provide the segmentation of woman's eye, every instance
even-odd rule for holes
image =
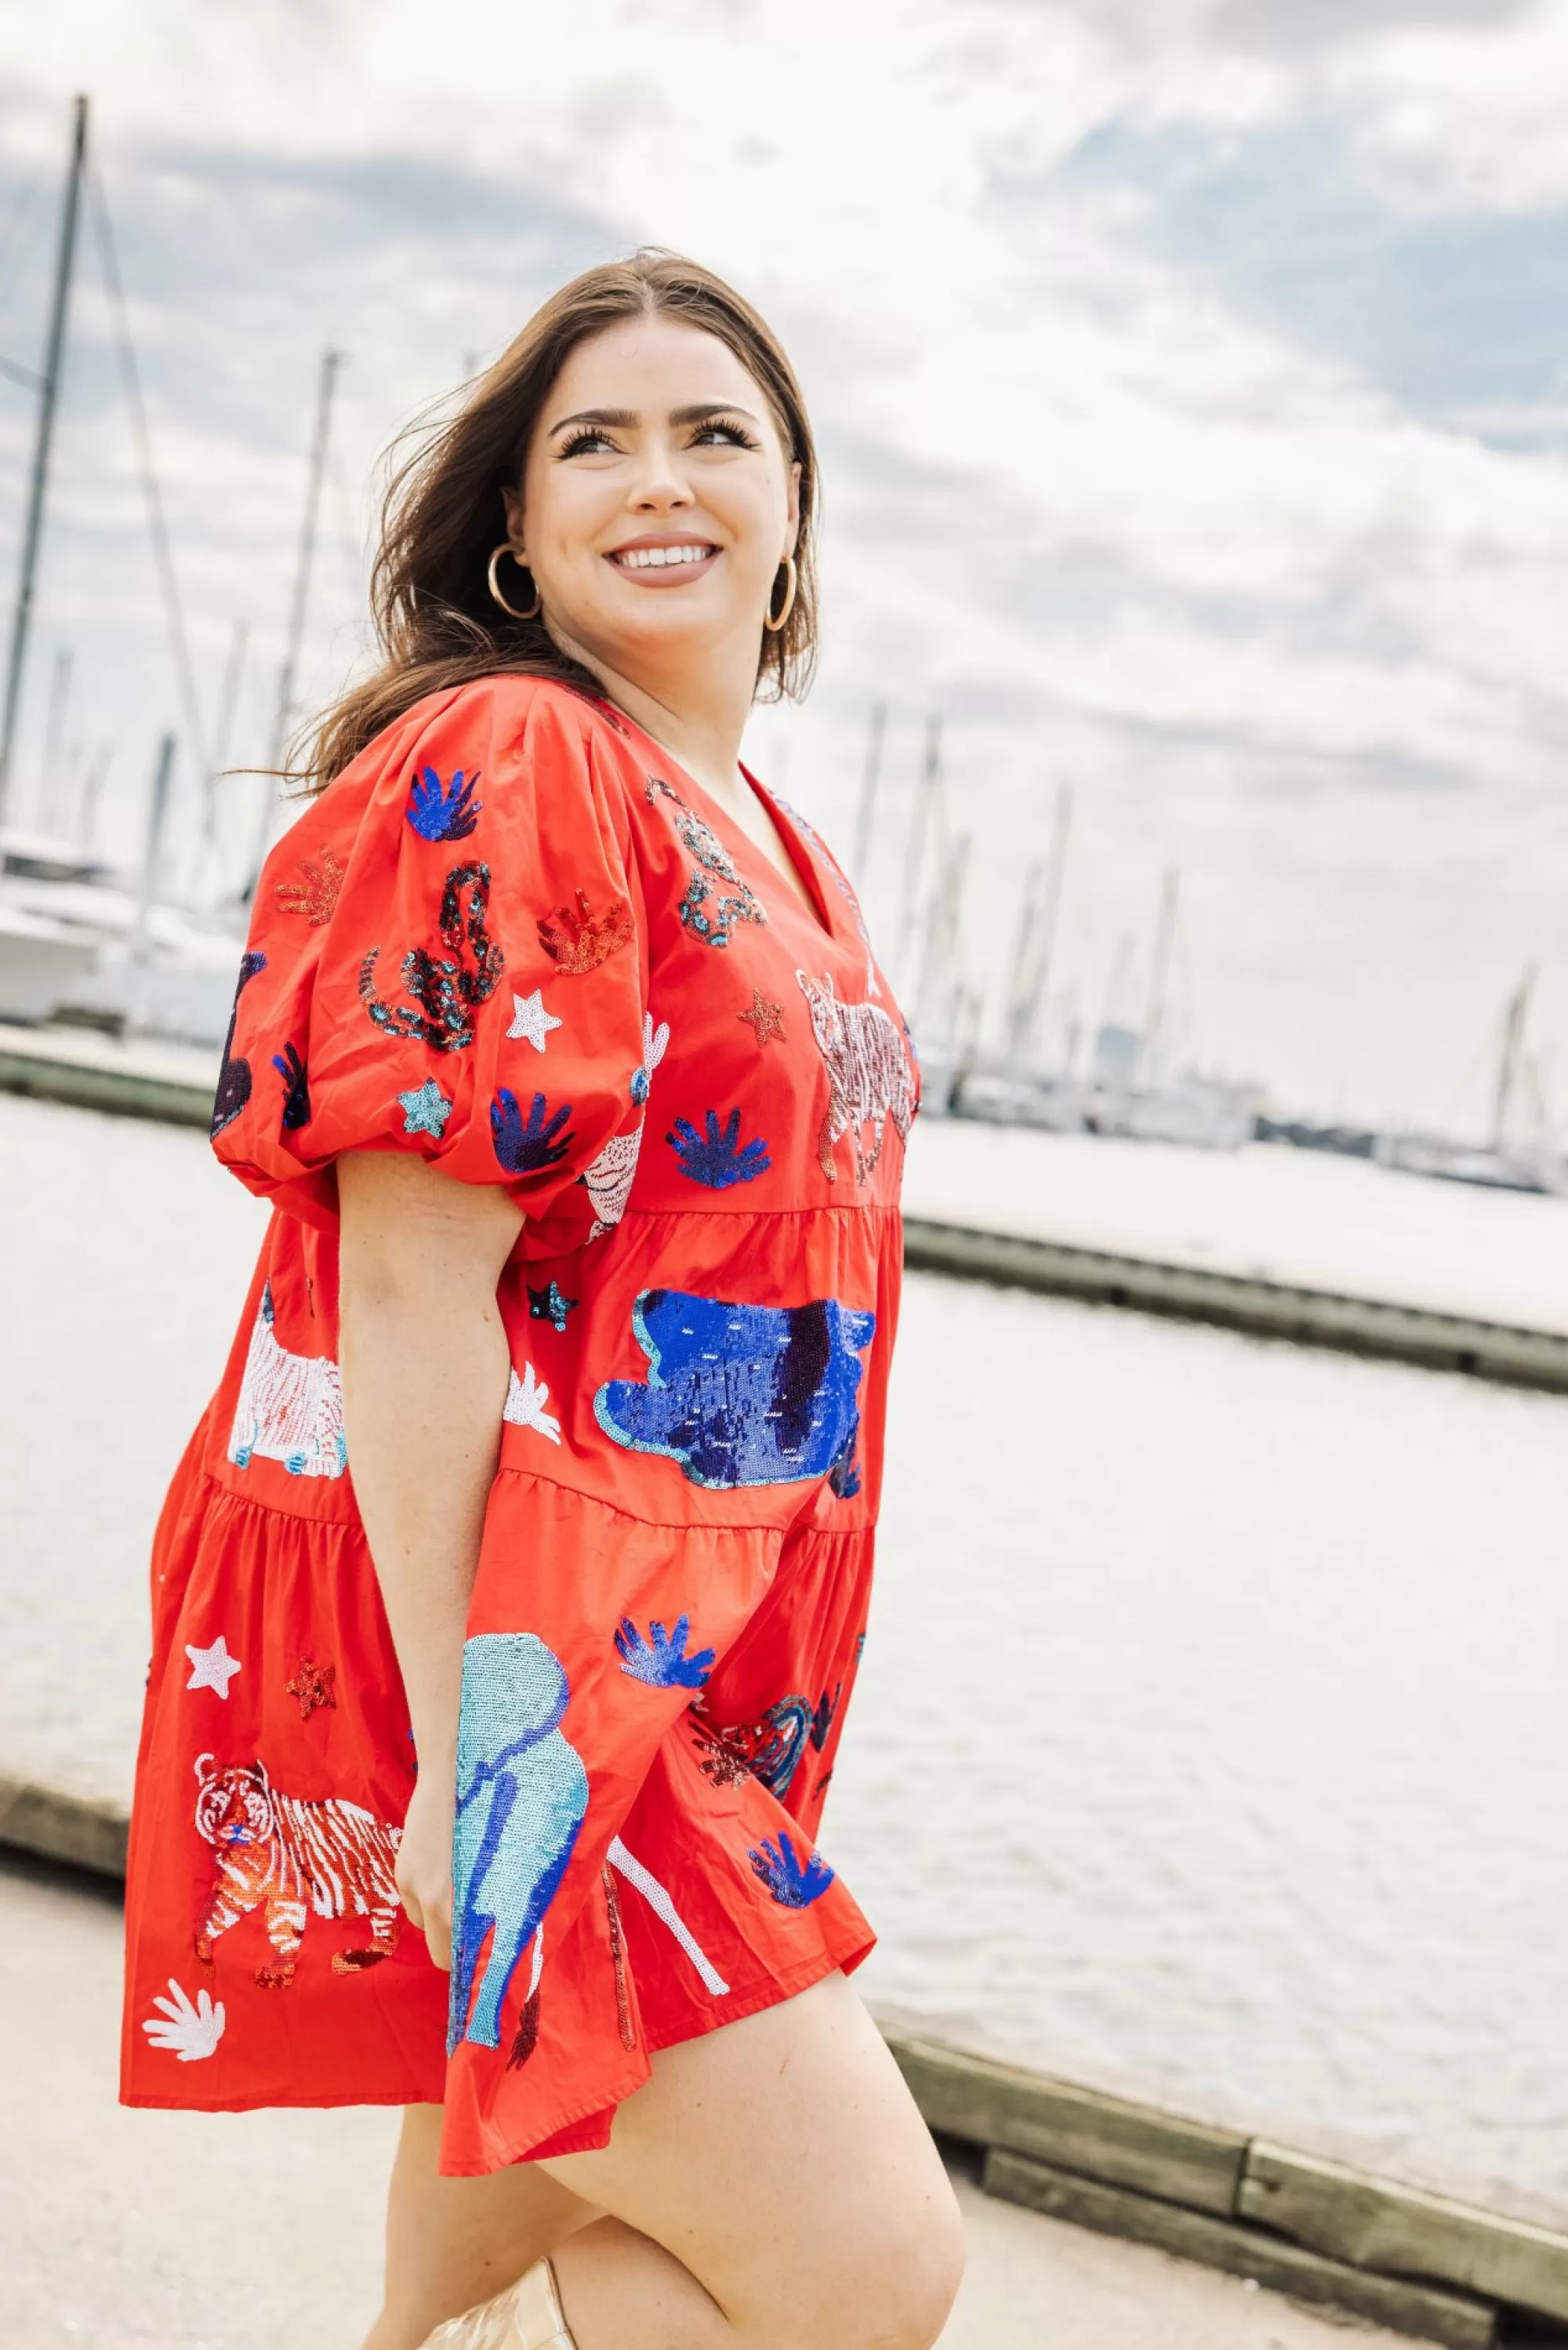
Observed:
[[[583,453],[598,453],[613,452],[614,445],[603,432],[591,428],[583,428],[569,437],[557,452],[562,459]]]
[[[753,449],[760,445],[738,422],[723,420],[711,420],[698,429],[693,437],[693,445],[699,445],[706,442],[718,445],[730,445]]]

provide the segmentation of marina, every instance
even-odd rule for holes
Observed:
[[[1538,2217],[1568,2211],[1568,2116],[1541,2049],[1553,2044],[1568,1987],[1568,1872],[1556,1722],[1566,1595],[1556,1567],[1568,1483],[1558,1399],[913,1273],[894,1388],[878,1600],[825,1842],[881,1933],[867,1992],[997,2054]],[[145,1549],[171,1467],[217,1378],[264,1215],[212,1162],[198,1132],[0,1095],[0,1165],[11,1201],[2,1278],[8,1330],[0,1395],[15,1461],[0,1617],[0,1772],[122,1802],[129,1783],[146,1636]],[[951,1127],[916,1127],[910,1195],[929,1204],[966,1171],[939,1162]],[[1559,1214],[1559,1203],[1414,1185],[1468,1209]],[[152,1233],[179,1231],[178,1276]],[[85,1419],[94,1474],[76,1474]]]

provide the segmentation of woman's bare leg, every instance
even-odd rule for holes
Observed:
[[[929,2350],[944,2324],[962,2269],[961,2225],[953,2194],[932,2141],[876,2027],[842,1975],[835,1974],[792,2000],[655,2056],[652,2080],[618,2109],[610,2147],[537,2164],[578,2199],[610,2215],[564,2239],[554,2255],[561,2298],[578,2350]]]
[[[385,2303],[363,2350],[418,2350],[436,2325],[490,2298],[517,2279],[533,2262],[595,2218],[597,2211],[536,2164],[522,2163],[480,2178],[445,2178],[437,2173],[442,2109],[422,2105],[406,2109],[389,2194]]]

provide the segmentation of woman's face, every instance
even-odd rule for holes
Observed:
[[[547,397],[525,463],[521,492],[507,494],[508,533],[535,580],[553,637],[593,663],[670,691],[688,663],[730,660],[744,665],[748,698],[766,612],[782,560],[794,552],[800,466],[789,461],[766,395],[726,344],[703,330],[656,315],[621,321],[574,349]]]

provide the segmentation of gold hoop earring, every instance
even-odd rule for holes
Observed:
[[[784,628],[794,606],[797,586],[797,569],[793,556],[785,556],[781,566],[787,575],[786,591],[782,608],[774,616],[770,595],[770,607],[764,617],[764,627],[769,632],[777,633]]]
[[[508,615],[519,620],[527,620],[538,617],[541,609],[542,598],[535,582],[533,603],[525,609],[520,609],[509,604],[501,592],[497,580],[497,567],[503,555],[511,555],[520,568],[527,569],[510,541],[503,541],[493,552],[489,560],[487,574],[488,589],[493,600]]]

